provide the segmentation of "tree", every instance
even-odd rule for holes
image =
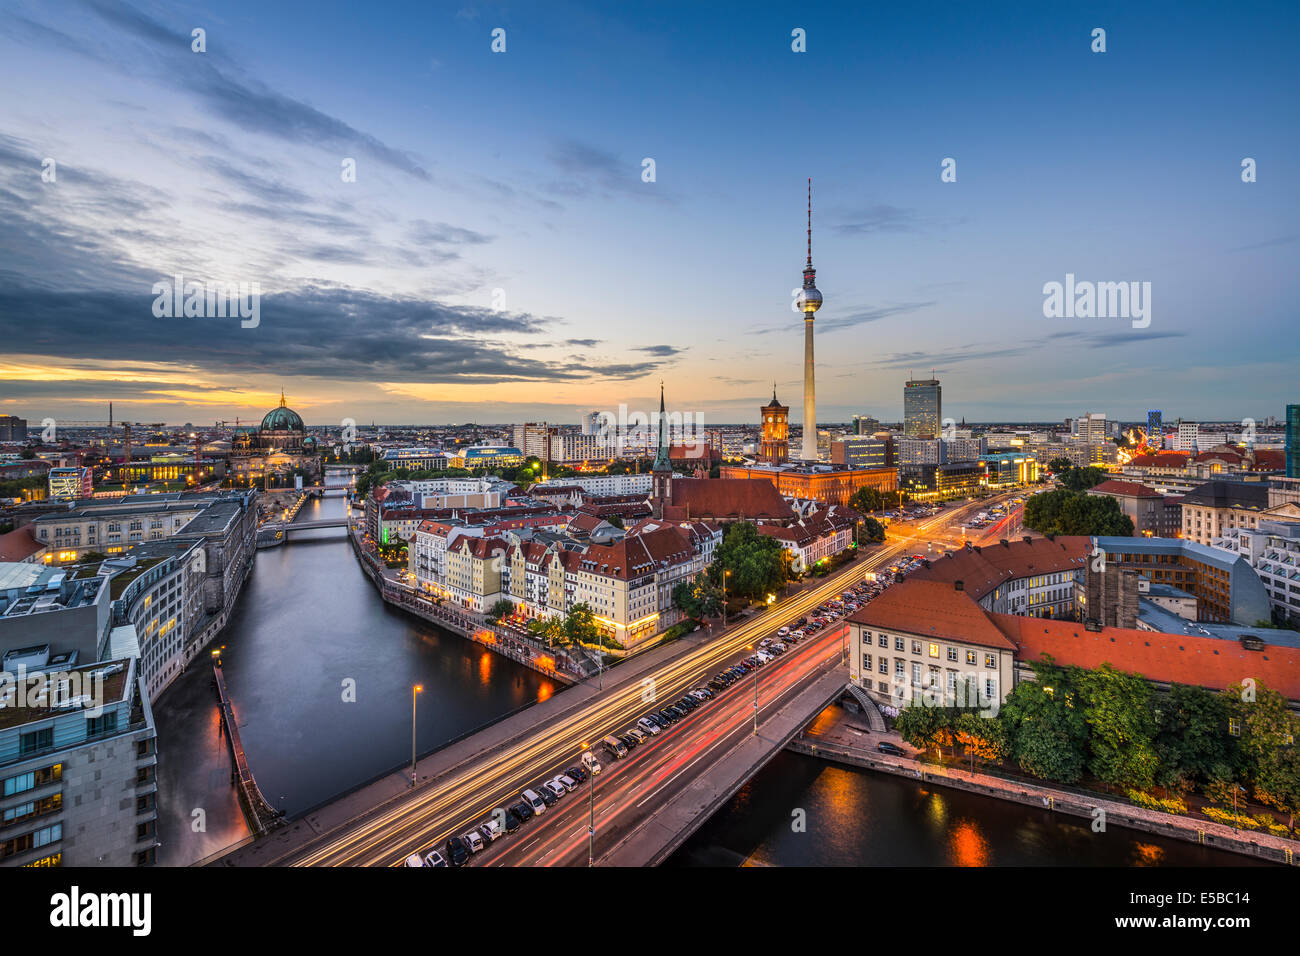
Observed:
[[[1063,457],[1059,457],[1051,460],[1048,464],[1048,470],[1054,474],[1058,475],[1072,467],[1072,464],[1068,458]]]
[[[1093,466],[1083,467],[1077,467],[1071,466],[1058,476],[1066,489],[1074,491],[1082,491],[1095,486],[1105,480],[1107,476],[1104,470]]]
[[[1059,489],[1031,496],[1025,503],[1024,525],[1043,534],[1116,536],[1132,536],[1134,529],[1132,520],[1120,510],[1118,503],[1114,498],[1104,495],[1091,495],[1084,492]]]
[[[958,716],[955,727],[956,742],[964,747],[966,754],[972,758],[972,766],[976,760],[984,762],[997,762],[1010,754],[1010,744],[1006,727],[1000,719],[981,716],[979,712],[967,710]]]
[[[1200,688],[1173,684],[1168,693],[1157,698],[1154,713],[1157,729],[1155,744],[1158,760],[1157,783],[1167,787],[1187,789],[1196,784],[1232,777],[1238,758],[1227,731],[1229,708],[1222,696]]]
[[[508,615],[514,611],[514,603],[506,599],[500,599],[491,606],[487,614],[487,619],[493,623]]]
[[[536,637],[550,646],[566,642],[565,622],[558,617],[547,616],[530,620],[527,625],[528,630]]]
[[[1151,685],[1138,674],[1119,671],[1107,662],[1097,668],[1080,672],[1077,677],[1083,703],[1083,715],[1090,731],[1088,770],[1101,781],[1123,788],[1146,790],[1155,783],[1158,761],[1155,745],[1156,726],[1151,705]]]
[[[1239,722],[1243,772],[1260,799],[1291,814],[1293,823],[1296,809],[1300,804],[1300,760],[1296,752],[1296,738],[1300,736],[1300,718],[1290,711],[1282,694],[1257,683],[1251,686],[1235,685],[1225,690],[1223,695],[1235,719]]]
[[[697,621],[721,615],[722,606],[722,593],[721,588],[713,584],[705,574],[700,574],[692,581],[682,581],[675,586],[672,594],[674,605],[683,611],[688,617]]]
[[[850,507],[864,513],[877,511],[888,508],[898,507],[901,502],[901,493],[896,490],[883,492],[874,488],[864,487],[857,490],[849,501]]]
[[[721,587],[726,572],[726,594],[755,599],[777,590],[790,580],[789,567],[791,560],[777,539],[760,534],[755,525],[747,522],[736,522],[727,527],[723,540],[715,549],[714,558],[708,569],[710,582]]]
[[[1083,774],[1088,733],[1087,724],[1077,703],[1078,690],[1070,672],[1055,666],[1050,655],[1044,655],[1041,661],[1031,664],[1037,679],[1019,683],[1002,704],[998,718],[1005,724],[1012,755],[1021,768],[1034,776],[1069,783],[1077,781]]]
[[[572,642],[583,644],[599,643],[603,644],[603,633],[595,620],[594,614],[591,608],[587,603],[583,602],[576,605],[569,611],[564,621],[563,627],[565,636]]]
[[[912,703],[902,709],[895,721],[895,730],[910,744],[923,750],[934,749],[942,760],[942,747],[954,745],[955,740],[954,731],[958,717],[955,709]]]
[[[866,543],[880,543],[885,540],[886,532],[885,526],[875,518],[865,517],[859,526],[859,540]]]

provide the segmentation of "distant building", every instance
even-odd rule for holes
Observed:
[[[904,434],[911,438],[929,437],[934,438],[940,437],[942,419],[941,396],[941,385],[938,379],[920,380],[908,379],[904,389]]]
[[[27,421],[11,415],[0,415],[0,442],[25,443],[28,437]]]
[[[1161,410],[1149,410],[1147,421],[1147,439],[1146,443],[1148,448],[1158,451],[1163,448],[1163,427]]]
[[[1231,528],[1221,537],[1214,540],[1213,547],[1244,558],[1259,576],[1268,592],[1275,620],[1293,625],[1300,624],[1300,520],[1280,521],[1262,519],[1254,530]]]
[[[1112,497],[1121,509],[1134,523],[1134,534],[1138,536],[1178,537],[1182,526],[1181,498],[1162,494],[1138,482],[1111,479],[1086,490],[1089,495]]]
[[[1208,482],[1190,491],[1181,499],[1182,521],[1182,537],[1206,546],[1232,529],[1254,529],[1261,514],[1269,509],[1269,486],[1263,482],[1233,482],[1216,480]]]
[[[60,498],[72,500],[91,497],[94,491],[92,470],[86,467],[63,467],[59,468],[51,468],[48,477],[50,498]]]
[[[1286,476],[1290,478],[1300,478],[1300,404],[1287,404],[1286,411],[1285,442],[1286,464]]]
[[[832,442],[830,458],[832,464],[839,464],[854,468],[878,469],[888,467],[888,448],[885,441],[873,437],[857,435]]]
[[[760,465],[723,465],[720,469],[721,479],[765,479],[775,488],[780,498],[790,498],[816,500],[826,504],[845,505],[860,488],[869,487],[881,491],[895,491],[899,486],[898,471],[893,468],[856,468],[835,464],[808,465],[804,464],[787,464],[782,466]]]
[[[760,409],[761,433],[759,460],[773,464],[781,464],[789,458],[789,430],[788,421],[789,407],[782,405],[777,399],[774,386],[772,400]]]
[[[1088,413],[1077,419],[1077,436],[1079,441],[1089,444],[1105,444],[1110,437],[1105,413]]]

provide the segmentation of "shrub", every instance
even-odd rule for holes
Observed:
[[[1180,798],[1160,798],[1135,790],[1129,790],[1127,794],[1129,801],[1135,805],[1146,809],[1174,814],[1186,815],[1187,811],[1186,803]]]
[[[1231,810],[1213,806],[1206,806],[1201,812],[1213,821],[1230,826],[1234,826],[1234,815]],[[1254,830],[1259,829],[1260,825],[1249,815],[1239,812],[1235,819],[1235,824],[1239,829]]]

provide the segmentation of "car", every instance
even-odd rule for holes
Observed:
[[[676,704],[670,704],[666,709],[671,713],[676,714],[679,719],[683,719],[688,716],[689,711]]]
[[[704,688],[698,688],[689,692],[697,701],[704,702],[712,698],[712,693]]]
[[[433,850],[424,857],[424,866],[435,867],[448,867],[447,859],[437,850]]]
[[[615,759],[620,759],[628,754],[629,749],[625,742],[611,734],[603,738],[602,742]]]
[[[907,755],[903,749],[892,743],[885,741],[881,741],[877,747],[878,751],[888,755],[902,757]]]
[[[658,714],[663,721],[670,725],[681,719],[681,715],[680,715],[666,707],[657,712]]]
[[[509,808],[519,818],[521,823],[527,822],[535,816],[535,813],[529,805],[522,802],[518,802]]]
[[[541,799],[545,807],[549,807],[554,806],[556,802],[556,798],[543,784],[539,784],[535,789],[538,795]]]
[[[760,651],[757,657],[761,665],[762,664],[766,664],[772,661],[774,657],[765,651]]]
[[[712,690],[719,693],[726,689],[726,685],[719,677],[714,677],[709,681],[707,686]]]
[[[531,789],[527,789],[519,795],[522,801],[532,808],[535,814],[540,814],[544,812],[547,806],[545,802],[538,793]]]
[[[468,861],[470,856],[470,850],[461,837],[455,836],[447,840],[444,848],[445,854],[451,865],[457,867],[465,865]]]
[[[497,820],[493,819],[485,822],[478,827],[479,831],[485,842],[490,844],[504,834],[504,829],[501,823]]]
[[[699,702],[689,697],[683,697],[674,702],[674,705],[685,708],[688,712],[694,710],[699,706]]]
[[[469,848],[471,854],[479,852],[484,848],[485,844],[481,833],[476,830],[472,830],[464,834],[461,838]]]
[[[648,717],[643,717],[638,721],[638,725],[643,731],[651,736],[657,735],[662,732],[662,728]]]
[[[784,636],[790,633],[790,629],[788,626],[782,626],[777,632],[777,636]]]
[[[579,783],[585,782],[589,775],[586,771],[579,766],[575,765],[565,769],[564,773],[572,778]]]
[[[566,788],[555,779],[546,782],[544,786],[557,798],[563,797],[568,792]]]
[[[421,867],[426,865],[423,858],[417,853],[414,853],[407,857],[403,866],[410,867]]]
[[[628,730],[627,735],[639,744],[648,740],[649,736],[640,726],[634,726]]]
[[[513,810],[504,808],[498,808],[494,813],[494,818],[502,819],[506,833],[512,833],[516,831],[520,828],[522,821]]]
[[[555,777],[555,782],[558,782],[566,791],[571,792],[577,788],[577,781],[566,775],[562,774]]]
[[[760,648],[764,648],[766,647],[775,641],[775,637],[770,636],[760,640],[757,646]]]

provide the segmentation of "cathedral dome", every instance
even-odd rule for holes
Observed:
[[[305,431],[305,426],[303,420],[295,411],[287,407],[283,394],[280,405],[266,414],[261,423],[261,431]]]

